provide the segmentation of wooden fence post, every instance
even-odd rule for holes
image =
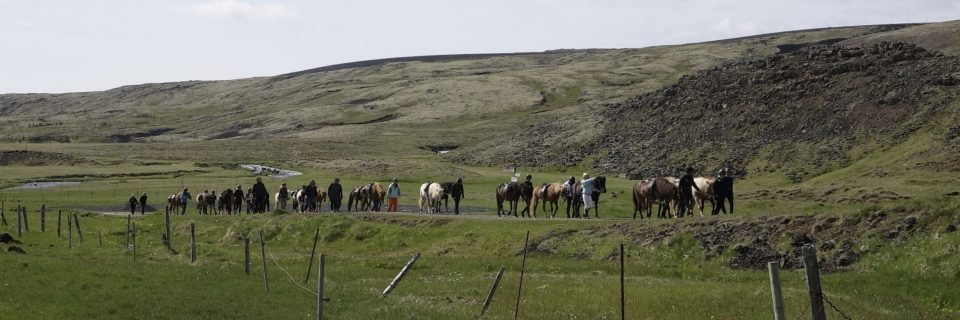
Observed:
[[[773,301],[775,320],[785,320],[783,297],[782,296],[781,285],[779,275],[779,262],[768,262],[768,268],[771,287],[771,292]]]
[[[810,244],[802,246],[802,252],[807,286],[811,302],[811,315],[814,320],[825,320],[826,318],[823,302],[823,297],[819,273],[819,268],[815,248]]]
[[[71,220],[68,214],[68,248],[71,249],[72,249],[72,228],[73,230],[72,223],[72,218]]]
[[[319,233],[320,229],[318,228],[316,232],[313,247],[309,261],[308,268],[305,279],[304,284],[308,283],[312,267],[313,260],[315,257],[316,250],[319,237]]]
[[[529,229],[526,234],[523,257],[522,261],[519,284],[518,287],[518,292],[517,301],[515,309],[515,319],[519,318],[520,303],[521,299],[523,279],[524,275],[525,265],[525,261],[527,256],[529,240],[529,236],[530,232],[529,233]]]
[[[1,222],[3,226],[8,226],[8,224],[7,220],[5,216],[5,212],[4,205],[5,200],[0,200],[0,224]]]
[[[126,229],[126,233],[125,244],[128,251],[130,247],[131,223],[131,216],[129,213],[128,216]]]
[[[62,209],[58,209],[57,229],[57,237],[60,238],[61,236],[62,215]]]
[[[244,271],[246,275],[249,275],[251,271],[251,267],[249,241],[249,235],[248,235],[244,237]]]
[[[29,225],[27,212],[28,212],[26,207],[24,205],[22,208],[21,206],[22,217],[23,215],[23,220],[24,232],[28,232],[29,234]]]
[[[41,207],[41,233],[45,233],[45,204],[42,204]]]
[[[269,287],[267,267],[266,262],[264,233],[263,229],[260,229],[259,232],[260,244],[262,261],[263,273],[264,283],[265,289],[269,294]]]
[[[136,225],[134,222],[132,225],[131,235],[132,239],[132,253],[134,261],[136,261],[137,257],[137,244],[136,237],[137,233],[136,229]]]
[[[77,214],[74,214],[73,216],[75,224],[80,242],[83,242],[83,237],[82,230],[80,224],[79,219]]]
[[[191,247],[191,263],[196,263],[197,257],[196,251],[195,230],[195,226],[193,222],[192,221],[190,225]]]
[[[494,296],[496,290],[502,278],[505,268],[501,266],[496,277],[492,287],[491,288],[485,301],[481,311],[480,316],[483,316],[487,311],[491,303]]]
[[[97,232],[98,238],[98,247],[101,247],[102,249],[102,230],[98,230]]]
[[[172,238],[170,222],[170,217],[169,206],[165,207],[164,220],[164,232],[165,236],[164,241],[164,245],[166,245],[168,249],[172,248]]]
[[[383,298],[388,294],[395,288],[421,255],[420,252],[416,252],[412,259],[404,266],[398,274],[391,282],[385,290],[381,293],[381,298]]]
[[[20,213],[21,210],[19,204],[16,210],[17,220],[17,232],[18,238],[22,238],[22,217]]]
[[[322,316],[324,297],[324,282],[325,274],[324,276],[325,268],[325,254],[320,254],[319,258],[318,273],[318,277],[317,292],[318,296],[317,301],[317,319],[322,320]]]
[[[624,246],[621,242],[620,247],[619,257],[620,267],[620,306],[621,320],[625,320],[625,288],[624,273],[625,275],[624,266],[624,259],[625,253]]]

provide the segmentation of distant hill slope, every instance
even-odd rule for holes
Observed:
[[[462,153],[461,161],[482,163],[511,162],[533,165],[563,165],[588,160],[598,170],[640,177],[661,174],[675,174],[688,163],[711,171],[728,161],[742,168],[752,161],[768,161],[775,164],[794,163],[811,166],[796,177],[848,165],[854,148],[866,149],[871,145],[896,145],[919,133],[935,136],[927,151],[934,151],[944,145],[956,145],[959,128],[956,124],[960,113],[960,57],[948,56],[903,43],[880,43],[863,47],[811,46],[789,53],[756,60],[724,63],[682,78],[676,83],[659,90],[600,108],[582,110],[582,116],[541,122],[513,136],[484,143]],[[925,154],[950,155],[950,150]],[[960,165],[953,156],[954,166]]]

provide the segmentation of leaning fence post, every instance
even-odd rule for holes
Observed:
[[[196,249],[195,232],[195,226],[193,222],[192,221],[190,225],[191,247],[191,263],[195,263],[197,259]]]
[[[527,251],[529,240],[529,235],[530,233],[528,229],[526,236],[525,243],[523,251],[523,256],[521,268],[520,277],[518,288],[518,292],[517,301],[515,309],[515,319],[519,318],[520,303],[521,299],[523,279],[524,275],[525,266],[525,262],[527,255]]]
[[[815,248],[810,244],[802,246],[802,252],[807,285],[811,302],[811,315],[814,320],[825,320],[826,318],[823,302],[823,297],[819,273],[819,268]]]
[[[308,283],[310,275],[312,268],[313,259],[315,258],[315,254],[318,241],[319,237],[319,233],[320,229],[318,228],[316,232],[313,247],[309,261],[308,268],[305,279],[304,284]]]
[[[263,229],[260,229],[259,232],[260,244],[262,261],[263,273],[264,282],[265,290],[269,293],[269,289],[268,274],[266,265],[265,248],[264,233]]]
[[[381,298],[383,298],[388,294],[395,288],[405,275],[418,259],[421,255],[420,252],[416,252],[412,258],[401,270],[398,274],[391,282],[385,290],[381,293]]]
[[[487,311],[491,303],[494,296],[496,290],[502,278],[505,268],[501,266],[496,277],[492,287],[491,288],[485,301],[483,307],[479,316],[483,316]]]
[[[784,306],[779,275],[779,262],[768,262],[768,268],[771,287],[771,292],[773,301],[775,320],[785,320]]]
[[[1,221],[3,226],[7,226],[8,224],[4,211],[5,211],[4,206],[4,204],[5,200],[0,200],[0,223]]]
[[[317,301],[317,319],[322,320],[322,316],[324,297],[324,289],[325,255],[320,253],[319,259],[318,272],[318,277],[317,292],[318,296]]]
[[[41,207],[41,233],[45,233],[45,204],[42,204]]]
[[[244,237],[244,271],[246,275],[249,275],[251,270],[251,264],[249,242],[249,235],[248,235]]]
[[[77,231],[80,242],[83,242],[83,236],[80,224],[79,219],[77,214],[74,214],[73,216]]]

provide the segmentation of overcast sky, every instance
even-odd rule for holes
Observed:
[[[61,92],[103,90],[124,85],[157,82],[230,79],[273,75],[349,61],[416,55],[539,51],[563,48],[622,48],[695,42],[794,29],[871,24],[942,21],[960,19],[960,1],[954,0],[790,0],[741,0],[731,1],[689,0],[393,0],[318,0],[310,1],[278,0],[61,0],[0,0],[0,93],[27,92]]]

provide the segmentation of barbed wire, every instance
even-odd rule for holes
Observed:
[[[848,320],[853,320],[848,316],[833,303],[827,298],[826,294],[821,291],[820,294],[828,305],[838,313],[845,319]]]

